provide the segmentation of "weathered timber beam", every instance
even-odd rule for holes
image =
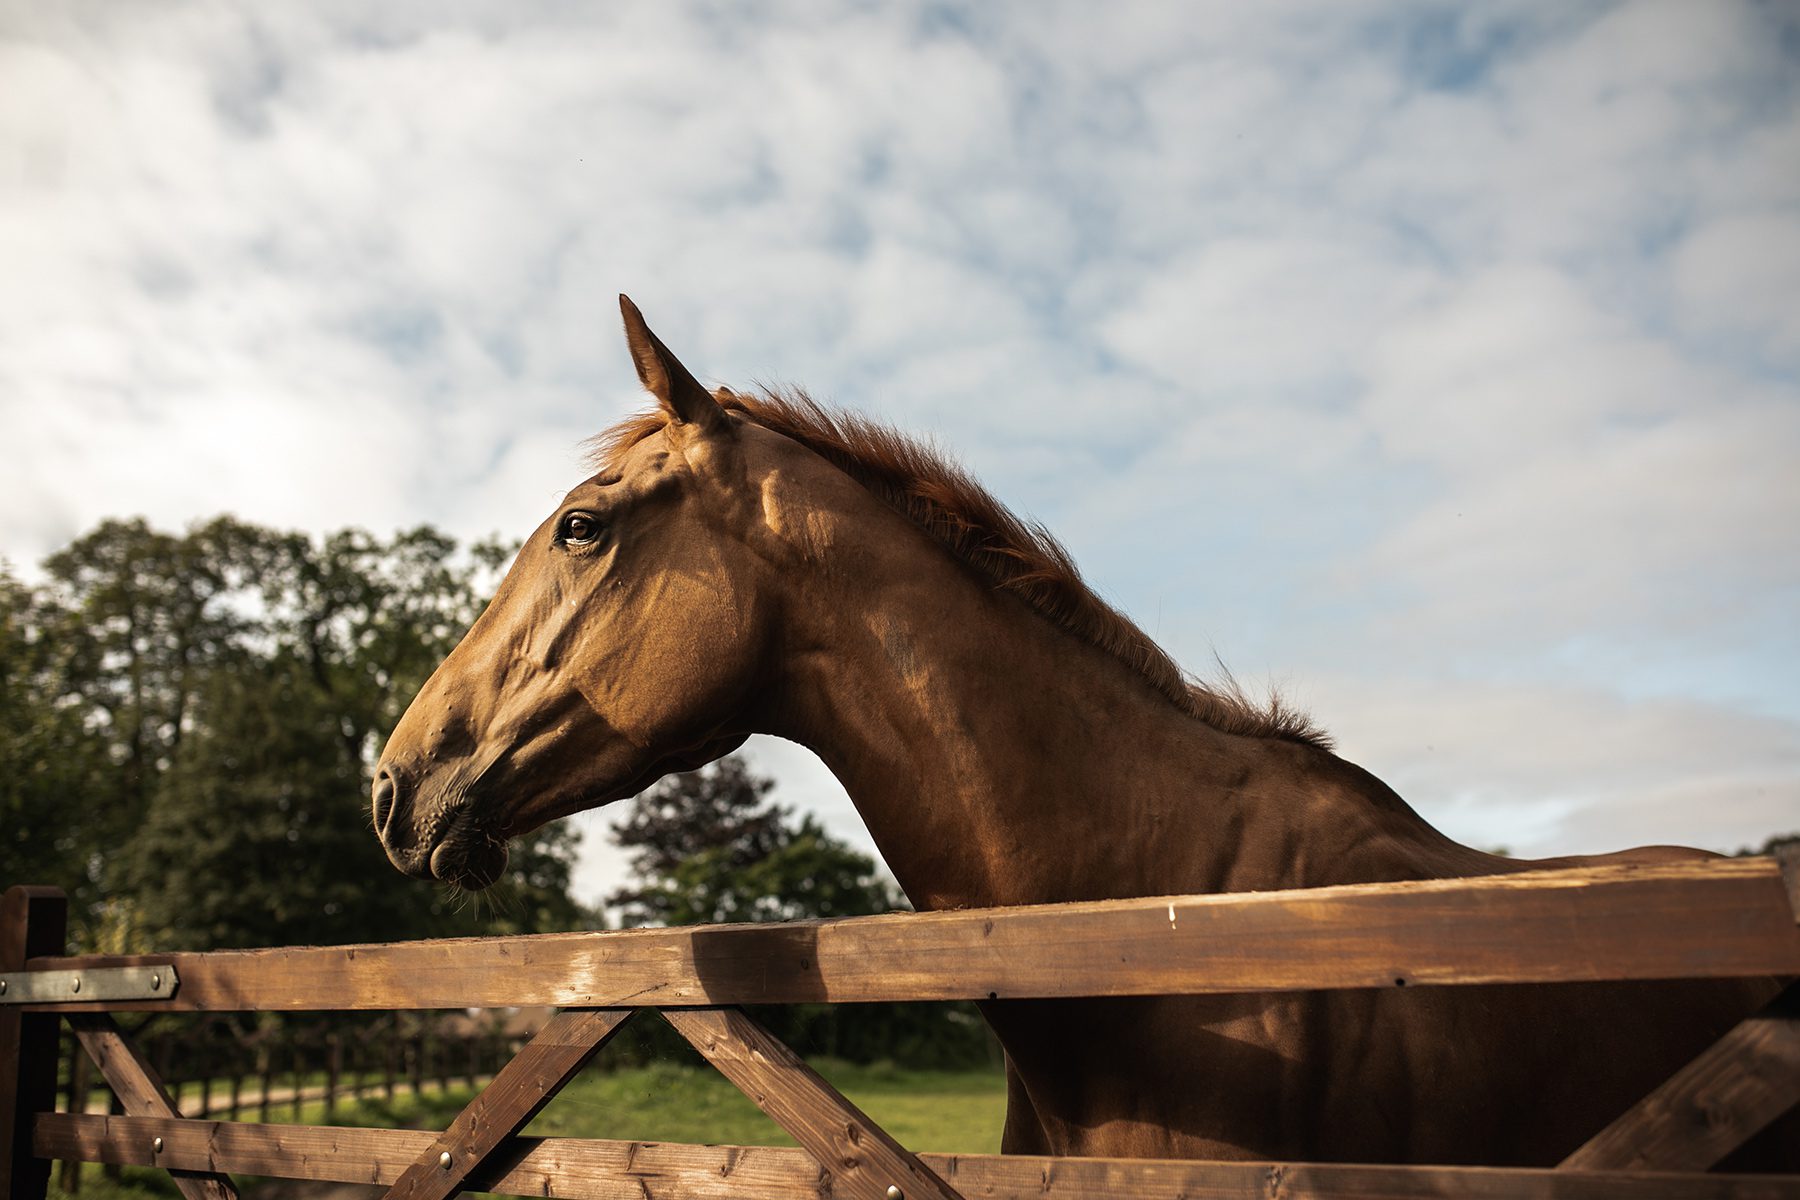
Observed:
[[[57,1016],[30,1014],[15,1008],[0,1009],[0,1200],[44,1200],[51,1165],[31,1152],[32,1115],[54,1107],[60,1037]],[[13,886],[0,897],[0,973],[20,969],[32,956],[61,953],[66,947],[67,900],[56,888]]]
[[[1765,858],[1539,872],[1467,879],[893,915],[768,925],[754,924],[158,956],[179,970],[182,990],[168,1002],[111,1002],[108,1009],[281,1010],[488,1007],[519,1005],[596,1008],[1211,993],[1412,985],[1583,981],[1800,974],[1800,939],[1777,863]],[[131,957],[32,958],[33,970],[131,964]]]
[[[1140,1197],[1281,1197],[1285,1200],[1542,1197],[1564,1200],[1797,1200],[1800,1178],[1779,1176],[1334,1164],[1239,1163],[927,1154],[920,1161],[967,1196],[988,1200],[1123,1200]],[[391,1185],[437,1136],[427,1131],[292,1126],[51,1113],[37,1117],[35,1148],[40,1157],[135,1164],[159,1161],[275,1177]],[[501,1194],[581,1200],[830,1200],[830,1184],[809,1154],[799,1149],[516,1137],[483,1186]],[[163,1153],[152,1157],[149,1141],[165,1138]]]
[[[178,1118],[180,1113],[152,1065],[140,1054],[134,1044],[126,1038],[108,1014],[69,1014],[67,1019],[90,1058],[95,1062],[128,1116]],[[171,1176],[186,1200],[238,1200],[238,1190],[228,1177],[209,1164],[200,1169],[168,1168]]]
[[[460,1191],[470,1176],[481,1171],[491,1155],[530,1121],[624,1024],[634,1010],[570,1010],[556,1014],[500,1071],[390,1187],[385,1200],[444,1200]]]
[[[1794,983],[1567,1158],[1560,1169],[1707,1170],[1800,1101],[1800,985]]]
[[[832,1179],[831,1195],[856,1200],[888,1200],[898,1195],[913,1200],[962,1200],[962,1196],[851,1103],[784,1044],[738,1009],[669,1009],[663,1016],[713,1065],[799,1143]]]

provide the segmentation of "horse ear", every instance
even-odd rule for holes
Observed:
[[[619,298],[628,345],[642,385],[656,397],[677,423],[691,423],[707,431],[726,427],[726,418],[717,401],[691,374],[648,327],[636,305],[622,293]]]

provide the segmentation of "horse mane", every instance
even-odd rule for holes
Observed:
[[[1087,585],[1066,549],[1041,524],[1019,518],[957,464],[929,445],[856,414],[830,410],[796,389],[745,394],[720,387],[714,398],[728,411],[800,443],[859,482],[876,497],[907,518],[983,579],[1021,599],[1033,610],[1067,632],[1122,661],[1182,711],[1226,733],[1289,740],[1329,750],[1330,737],[1272,689],[1265,703],[1254,703],[1227,670],[1221,683],[1209,685],[1190,675],[1128,618],[1105,602]],[[634,415],[589,441],[594,469],[615,470],[627,450],[666,427],[669,414],[659,409]]]

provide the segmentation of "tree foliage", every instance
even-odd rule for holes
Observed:
[[[520,841],[496,903],[474,904],[399,875],[387,864],[365,816],[369,774],[380,742],[424,680],[478,614],[506,548],[488,543],[466,548],[427,526],[382,539],[351,529],[318,540],[222,517],[177,535],[154,530],[141,520],[106,521],[46,561],[41,585],[0,575],[0,798],[8,835],[0,840],[0,882],[54,882],[72,893],[79,940],[109,949],[184,948],[378,940],[444,934],[572,928],[591,919],[567,894],[576,833],[560,827]]]
[[[1773,856],[1782,850],[1792,846],[1800,845],[1800,830],[1786,833],[1769,835],[1760,846],[1744,847],[1735,852],[1736,857],[1755,856]]]
[[[625,819],[611,826],[617,844],[632,851],[633,884],[610,895],[608,902],[622,910],[626,924],[683,924],[851,916],[886,911],[902,903],[897,890],[879,876],[874,860],[833,837],[809,814],[795,823],[793,810],[765,799],[774,782],[751,774],[743,760],[733,754],[699,770],[665,778],[635,799]]]
[[[0,564],[0,832],[0,884],[30,881],[57,882],[69,892],[77,913],[91,910],[99,896],[91,862],[95,846],[116,840],[122,833],[116,800],[118,777],[104,745],[88,733],[82,709],[64,695],[67,647],[46,633],[55,620],[36,594]]]

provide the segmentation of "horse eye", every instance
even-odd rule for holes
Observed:
[[[569,514],[563,518],[558,531],[558,540],[567,545],[581,546],[590,544],[596,540],[600,531],[600,523],[588,514],[578,512]]]

